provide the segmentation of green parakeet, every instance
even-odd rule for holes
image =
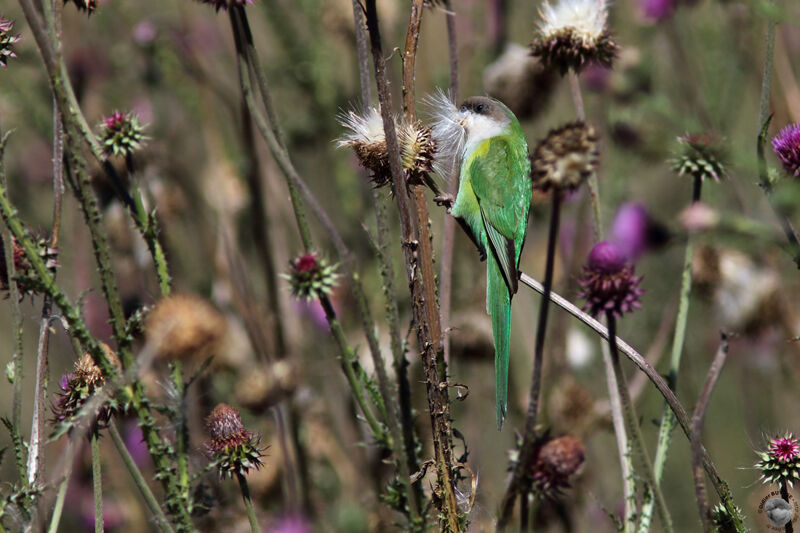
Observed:
[[[476,245],[487,263],[487,282],[486,309],[491,316],[495,353],[496,415],[498,429],[502,429],[507,407],[510,331],[511,300],[518,288],[518,264],[526,233],[532,190],[528,149],[520,124],[514,115],[502,102],[486,97],[469,97],[457,108],[440,93],[431,100],[435,112],[434,137],[438,142],[441,156],[440,164],[460,169],[458,193],[455,199],[443,199],[443,203],[450,204],[450,211]],[[439,171],[447,176],[447,169],[440,166]]]

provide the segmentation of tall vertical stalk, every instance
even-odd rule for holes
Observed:
[[[93,485],[94,507],[95,533],[103,533],[104,527],[102,493],[102,480],[101,461],[99,443],[99,434],[96,428],[92,428],[90,437],[91,441],[92,473]]]

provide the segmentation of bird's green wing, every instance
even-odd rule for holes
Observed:
[[[525,234],[530,197],[529,164],[525,147],[518,147],[508,140],[508,136],[498,136],[485,141],[477,148],[470,164],[470,174],[472,186],[479,203],[481,214],[490,246],[501,268],[503,276],[511,294],[516,293],[518,286],[517,268],[519,254]]]

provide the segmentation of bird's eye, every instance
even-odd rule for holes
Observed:
[[[463,112],[467,112],[467,107],[466,105],[462,105],[460,108],[460,111]]]
[[[479,104],[475,107],[475,111],[478,113],[481,113],[485,111],[487,106],[484,104]]]

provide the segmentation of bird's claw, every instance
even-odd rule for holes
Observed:
[[[447,207],[448,214],[452,208],[455,201],[454,197],[450,194],[443,194],[432,198],[437,205]]]

